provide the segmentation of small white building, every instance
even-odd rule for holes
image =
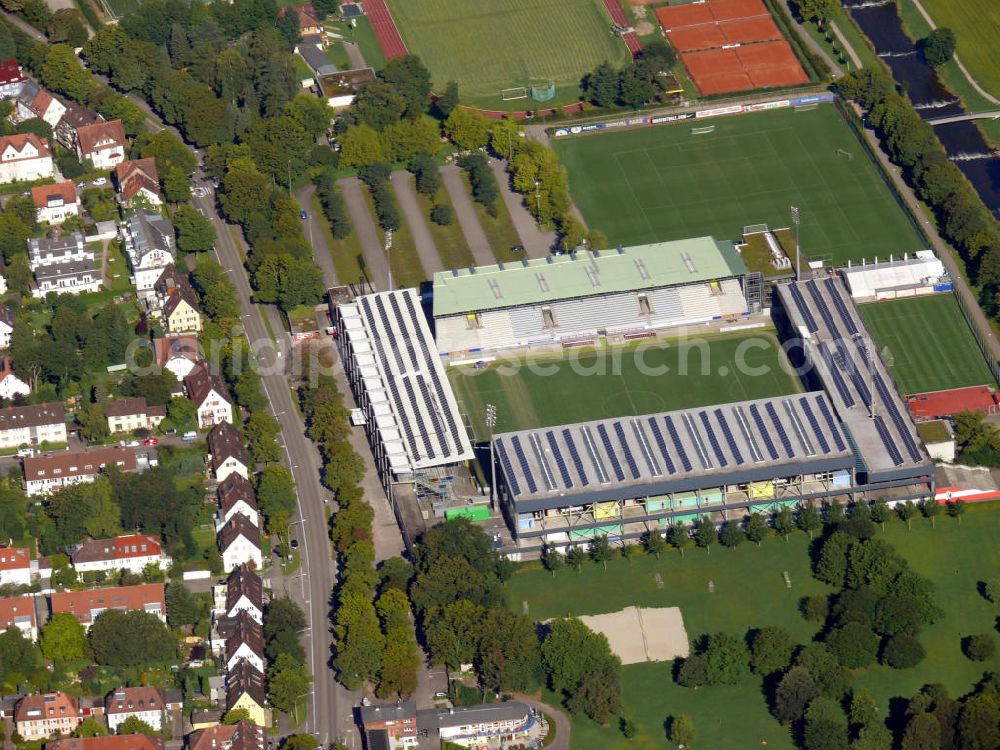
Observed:
[[[38,636],[38,632],[35,608],[35,602],[33,596],[23,596],[19,597],[0,598],[0,634],[13,627],[20,629],[26,638],[36,642]]]
[[[71,552],[72,565],[78,574],[97,571],[128,571],[140,575],[147,566],[152,565],[162,570],[167,570],[172,562],[168,555],[163,554],[159,537],[152,535],[133,534],[119,536],[109,539],[86,539]]]
[[[75,186],[72,180],[48,185],[43,185],[32,188],[32,198],[36,208],[38,221],[54,225],[62,224],[69,217],[79,215],[80,205],[77,195]]]
[[[227,574],[240,565],[246,564],[256,570],[261,569],[263,564],[260,546],[261,538],[259,529],[242,514],[234,514],[219,532],[219,545],[223,560],[223,569]]]
[[[79,231],[71,234],[52,238],[30,238],[28,242],[29,252],[29,265],[35,276],[36,286],[32,295],[41,298],[52,292],[58,294],[68,293],[73,294],[99,292],[101,282],[100,273],[96,266],[94,252],[86,244],[83,236]]]
[[[38,118],[47,123],[50,127],[55,128],[66,111],[66,106],[52,95],[32,82],[28,81],[21,88],[15,100],[15,110],[11,117],[15,122],[19,123],[29,119]]]
[[[15,314],[7,305],[0,303],[0,349],[7,349],[10,345],[13,328],[15,321]]]
[[[160,689],[154,686],[148,685],[136,687],[121,688],[108,695],[105,701],[105,714],[109,729],[114,733],[118,733],[118,728],[128,717],[134,717],[144,722],[157,731],[161,731],[164,724],[164,715],[167,709],[166,699]]]
[[[232,672],[241,661],[246,661],[260,673],[264,674],[266,666],[263,645],[263,637],[262,626],[251,618],[248,613],[242,612],[237,615],[233,624],[229,629],[226,636],[223,660],[226,670]]]
[[[183,381],[189,398],[195,403],[199,427],[204,430],[223,422],[233,423],[233,409],[224,383],[219,375],[211,373],[207,367],[197,367]]]
[[[30,552],[29,548],[11,547],[2,547],[0,551],[0,585],[31,585],[31,565]]]
[[[153,339],[153,347],[156,364],[172,373],[178,381],[183,381],[202,361],[198,340],[196,336],[187,335]]]
[[[22,447],[38,446],[44,443],[51,444],[66,444],[67,438],[65,408],[62,402],[52,402],[22,406],[13,406],[0,410],[0,449],[6,450]]]
[[[154,157],[124,161],[115,167],[115,180],[117,185],[120,203],[124,206],[130,206],[137,202],[149,206],[156,207],[162,204],[159,189],[159,180]]]
[[[260,527],[258,506],[253,488],[247,478],[238,473],[231,473],[218,485],[217,494],[219,505],[217,528],[221,528],[235,514],[245,515],[255,526]]]
[[[47,455],[26,458],[21,462],[25,492],[30,496],[47,494],[69,485],[86,482],[93,482],[103,469],[108,466],[115,466],[122,471],[135,471],[139,468],[135,452],[132,448],[114,447],[102,447],[83,451],[69,452],[60,452]]]
[[[262,624],[263,612],[263,591],[261,578],[246,565],[239,565],[231,572],[224,586],[225,592],[221,602],[220,615],[225,618],[236,619],[240,612],[244,612],[258,624]]]
[[[942,262],[931,250],[921,250],[912,255],[882,259],[876,258],[874,262],[863,261],[859,264],[851,263],[841,271],[853,299],[861,301],[870,300],[887,300],[932,294],[936,291],[952,291],[951,279]]]
[[[232,475],[238,475],[247,480],[249,473],[249,458],[239,433],[229,422],[222,422],[214,426],[209,433],[207,440],[209,452],[209,459],[212,475],[215,480],[220,482],[225,480]]]
[[[30,394],[31,390],[30,386],[16,375],[13,368],[10,356],[4,356],[0,361],[0,398],[11,400],[16,396],[26,396]]]
[[[171,266],[175,259],[175,235],[172,223],[158,214],[145,211],[138,211],[127,219],[120,227],[120,233],[123,244],[133,275],[133,282],[140,296],[144,297],[154,293],[154,286],[166,267]]]
[[[52,153],[46,139],[42,139],[32,133],[0,136],[0,183],[7,183],[19,181],[30,181],[53,177],[54,172]]]
[[[89,159],[96,170],[110,171],[118,164],[125,160],[126,138],[121,120],[114,120],[106,122],[98,122],[91,125],[80,126],[77,130],[77,157],[82,161]]]
[[[166,415],[166,409],[162,406],[148,406],[145,397],[134,397],[115,400],[106,405],[104,410],[110,433],[130,433],[140,429],[147,430],[152,430],[159,426]]]

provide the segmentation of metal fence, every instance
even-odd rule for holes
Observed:
[[[983,356],[995,380],[1000,384],[1000,362],[994,357],[991,344],[993,336],[993,331],[984,331],[976,318],[968,308],[968,303],[963,294],[956,291],[954,295],[957,300],[963,315],[972,331]]]

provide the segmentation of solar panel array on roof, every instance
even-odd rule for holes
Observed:
[[[814,466],[819,473],[853,466],[854,456],[840,432],[840,426],[831,419],[816,419],[816,414],[831,414],[826,394],[810,393],[713,407],[626,418],[616,418],[555,428],[501,434],[494,437],[502,471],[517,476],[507,485],[516,500],[556,498],[572,494],[621,492],[623,497],[636,485],[695,481],[707,489],[721,482],[712,475],[726,474],[725,484],[740,483],[739,472],[754,471],[756,476],[772,467],[774,478],[794,475]],[[770,435],[778,435],[785,450],[782,454],[775,448]],[[688,458],[693,453],[699,457],[695,466]],[[576,468],[572,475],[566,456]]]

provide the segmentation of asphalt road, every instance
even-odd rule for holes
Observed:
[[[474,206],[464,183],[459,167],[452,163],[441,167],[440,172],[444,188],[448,193],[454,207],[457,219],[472,253],[477,266],[486,266],[494,264],[496,260],[488,239],[480,223]]]
[[[312,197],[315,191],[315,185],[309,184],[295,191],[295,198],[301,207],[305,209],[307,213],[305,224],[306,230],[313,248],[313,257],[323,272],[325,288],[329,289],[338,285],[339,281],[332,259],[332,251],[327,242],[324,228],[322,224],[326,219],[318,213],[313,204]]]
[[[389,265],[370,210],[364,196],[364,188],[357,177],[344,177],[338,181],[355,232],[356,232],[364,253],[365,266],[364,271],[369,281],[377,290],[385,290],[389,288]]]
[[[444,269],[425,216],[418,201],[417,193],[409,172],[402,170],[397,170],[391,173],[390,179],[401,209],[411,233],[425,277],[431,278],[433,274]]]
[[[491,166],[496,177],[502,198],[508,209],[513,223],[524,247],[528,258],[543,258],[547,256],[556,244],[556,233],[552,231],[546,232],[541,230],[536,221],[523,203],[526,198],[512,190],[510,184],[511,177],[506,170],[506,161],[491,158]]]

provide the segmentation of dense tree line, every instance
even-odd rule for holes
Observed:
[[[312,679],[305,664],[305,653],[299,639],[299,634],[307,625],[303,612],[292,600],[286,597],[273,598],[265,611],[263,624],[265,652],[268,662],[267,674],[268,680],[268,693],[271,703],[280,710],[290,712],[294,710],[296,701],[309,691]]]
[[[667,103],[668,99],[663,73],[668,73],[677,62],[676,53],[666,40],[656,39],[645,46],[638,56],[621,70],[617,70],[606,61],[586,76],[580,84],[584,94],[592,104],[602,107],[623,106],[637,109],[644,105],[656,102]]]
[[[486,156],[478,152],[465,155],[459,159],[459,166],[466,171],[472,191],[473,199],[484,207],[489,215],[496,217],[499,211],[496,204],[499,195],[499,190],[495,176],[489,165],[489,161]]]
[[[337,177],[333,169],[327,168],[320,172],[314,181],[316,185],[316,194],[319,200],[334,239],[344,239],[350,236],[352,228],[344,200],[336,184]]]
[[[379,225],[385,231],[394,231],[399,229],[401,225],[399,208],[389,181],[390,169],[386,164],[379,163],[366,166],[360,170],[360,177],[367,187],[371,195]]]

